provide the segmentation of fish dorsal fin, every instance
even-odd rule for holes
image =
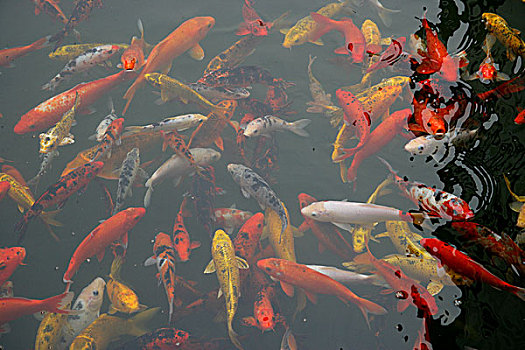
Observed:
[[[216,270],[215,264],[213,260],[211,260],[206,267],[204,271],[205,275],[206,274],[214,273]]]
[[[217,294],[217,299],[219,299],[223,294],[222,290],[220,287]]]
[[[240,257],[237,256],[235,257],[236,261],[237,267],[241,269],[249,269],[249,265],[246,260]]]

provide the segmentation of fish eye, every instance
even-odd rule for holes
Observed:
[[[423,151],[424,150],[424,146],[423,145],[419,145],[418,148],[419,151]]]
[[[271,271],[270,267],[265,267],[265,270],[269,272]]]
[[[253,134],[254,132],[254,134],[259,132],[257,131],[259,130],[254,130]]]
[[[317,213],[316,212],[312,212],[311,215],[311,216],[316,217],[317,215]]]
[[[99,292],[100,291],[97,290],[93,291],[93,295],[96,296],[100,295],[99,294]]]

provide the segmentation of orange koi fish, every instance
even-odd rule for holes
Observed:
[[[491,49],[496,39],[496,37],[492,35],[487,35],[484,42],[483,49],[486,53],[486,57],[481,64],[477,72],[471,75],[465,77],[466,80],[470,80],[479,79],[483,84],[487,84],[496,81],[506,81],[511,78],[506,74],[498,71],[497,65],[495,65],[494,60],[491,54]]]
[[[24,46],[0,50],[0,67],[14,67],[14,64],[12,64],[12,61],[29,53],[33,51],[38,50],[45,47],[49,45],[50,35],[40,39],[31,44]]]
[[[26,250],[22,247],[13,247],[11,248],[4,248],[0,249],[0,287],[6,282],[13,273],[18,266],[19,265],[23,264],[23,261],[26,255]]]
[[[236,32],[236,35],[247,35],[249,34],[258,37],[263,36],[267,36],[270,29],[273,23],[265,23],[256,12],[252,5],[251,0],[245,0],[243,5],[242,12],[244,22],[240,24]]]
[[[175,282],[176,284],[175,275],[175,252],[173,248],[173,243],[169,235],[161,232],[156,235],[153,250],[154,255],[146,260],[144,264],[146,266],[156,264],[158,270],[157,277],[160,283],[162,280],[169,304],[169,323],[171,323],[173,312],[173,304],[178,308],[182,305],[182,301],[175,296]]]
[[[139,39],[133,35],[130,46],[124,51],[121,57],[121,68],[125,70],[132,70],[137,71],[143,66],[145,62],[144,51],[146,44],[144,38],[144,30],[142,22],[139,18],[137,24],[142,37]]]
[[[2,200],[5,195],[9,192],[10,187],[11,187],[9,182],[7,181],[1,181],[0,184],[0,201]]]
[[[57,182],[49,187],[33,204],[24,214],[21,220],[15,226],[15,230],[18,234],[18,239],[20,242],[24,239],[27,226],[30,220],[40,215],[46,209],[56,204],[60,210],[65,204],[68,198],[77,191],[85,189],[91,180],[93,180],[104,165],[102,162],[91,162],[78,167],[65,176],[59,178]]]
[[[260,238],[262,234],[264,223],[264,214],[260,212],[250,217],[242,226],[236,236],[233,242],[236,254],[247,261],[250,266],[255,264],[255,254],[257,249],[260,248]]]
[[[204,56],[203,50],[199,43],[207,34],[210,29],[214,26],[216,20],[212,17],[195,17],[184,22],[170,34],[153,48],[142,71],[135,81],[127,91],[124,96],[127,102],[122,113],[123,116],[129,107],[135,93],[144,83],[146,74],[156,72],[161,72],[166,74],[170,71],[173,60],[190,49],[190,55],[198,60],[202,60]]]
[[[433,256],[440,260],[441,264],[446,266],[456,272],[468,278],[486,283],[496,288],[505,290],[515,295],[525,301],[525,288],[514,286],[502,280],[488,271],[488,270],[468,256],[460,251],[444,242],[434,238],[424,238],[420,240],[421,245]]]
[[[13,131],[17,134],[23,134],[31,132],[37,132],[46,130],[57,123],[65,113],[73,107],[77,93],[80,101],[78,108],[80,114],[87,114],[91,113],[89,106],[106,94],[112,89],[122,82],[126,81],[136,76],[135,72],[122,71],[113,75],[86,83],[82,83],[41,103],[22,116],[20,121],[15,126]]]
[[[32,0],[35,4],[35,15],[39,15],[42,11],[55,20],[57,20],[65,24],[68,22],[68,18],[65,15],[61,9],[58,4],[60,0]]]
[[[336,92],[337,99],[344,112],[344,121],[347,126],[355,128],[356,133],[359,138],[359,143],[352,149],[344,150],[347,152],[355,152],[362,148],[366,143],[370,135],[371,118],[369,112],[364,110],[361,102],[349,91],[338,89]]]
[[[92,231],[85,238],[76,249],[71,258],[67,269],[63,277],[63,281],[69,285],[72,283],[72,279],[78,270],[81,264],[87,259],[95,255],[99,262],[104,258],[106,247],[116,241],[121,241],[123,247],[127,249],[128,237],[128,233],[142,218],[146,212],[145,208],[137,207],[132,207],[121,211],[112,216],[100,224]]]
[[[277,323],[286,324],[284,317],[280,316],[279,314],[275,314],[271,301],[276,296],[275,285],[269,284],[262,287],[255,297],[254,306],[254,316],[244,317],[242,321],[244,325],[256,327],[262,331],[263,333],[270,330],[274,330]]]
[[[73,298],[73,292],[68,292],[42,300],[35,300],[16,297],[0,298],[0,310],[3,310],[0,314],[0,333],[4,333],[8,331],[8,326],[4,323],[20,318],[21,316],[34,314],[41,311],[45,311],[63,314],[69,314],[75,311],[66,308],[68,304],[70,304]]]
[[[179,261],[185,262],[189,260],[190,256],[191,250],[198,248],[201,244],[200,242],[196,241],[191,242],[189,234],[184,224],[184,213],[187,197],[185,197],[182,202],[174,224],[172,236],[173,247],[177,256]]]
[[[514,120],[515,124],[525,124],[525,109],[521,109],[518,114],[515,118]],[[519,106],[518,109],[520,109]]]
[[[305,265],[286,260],[273,258],[269,258],[257,261],[258,267],[272,277],[279,280],[285,286],[285,291],[293,291],[292,285],[303,288],[309,300],[315,304],[317,301],[316,293],[333,295],[337,297],[346,304],[354,303],[361,311],[368,324],[368,313],[379,315],[385,314],[387,311],[381,306],[358,296],[351,291],[345,286],[329,277],[309,268]]]

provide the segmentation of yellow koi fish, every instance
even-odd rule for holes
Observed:
[[[68,145],[74,143],[74,136],[70,132],[71,128],[75,122],[75,118],[76,110],[80,104],[80,100],[77,91],[74,106],[67,112],[63,116],[59,122],[45,133],[42,133],[39,135],[40,139],[40,153],[45,154],[52,152],[59,146],[63,146]]]
[[[510,182],[507,177],[503,174],[506,185],[508,190],[514,199],[516,199],[516,202],[514,202],[510,203],[510,208],[514,211],[518,212],[519,213],[517,221],[516,226],[521,228],[525,228],[525,196],[519,196],[512,191],[511,189]]]
[[[107,43],[87,43],[83,44],[65,45],[59,47],[48,55],[51,59],[66,61],[72,60],[77,57],[86,51],[102,45],[107,45]],[[109,44],[117,46],[121,49],[126,49],[130,46],[127,44],[125,44]]]
[[[106,284],[107,289],[106,290],[111,304],[109,314],[113,314],[119,312],[131,314],[145,309],[147,307],[140,304],[137,294],[129,287],[120,281],[120,272],[123,262],[123,258],[117,255],[114,259],[111,268],[109,279]]]
[[[67,321],[68,315],[66,314],[50,313],[46,313],[39,326],[37,333],[35,344],[35,350],[56,350],[59,342],[62,329],[65,325]],[[71,304],[70,302],[65,308],[70,308]]]
[[[515,60],[518,55],[525,59],[525,43],[519,36],[521,32],[516,29],[511,28],[503,18],[496,14],[492,13],[482,13],[482,19],[488,32],[496,37],[507,49],[507,56],[511,61]]]

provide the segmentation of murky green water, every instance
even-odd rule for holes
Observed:
[[[298,113],[286,119],[310,118],[313,122],[306,128],[312,136],[303,138],[287,132],[275,134],[279,145],[278,170],[272,174],[276,180],[272,187],[289,209],[292,223],[298,227],[303,221],[296,196],[304,191],[319,199],[364,201],[388,173],[385,167],[371,156],[359,168],[355,190],[340,181],[339,166],[331,162],[332,144],[337,133],[322,115],[306,113],[306,102],[310,100],[307,71],[308,55],[318,56],[312,70],[327,92],[334,96],[339,87],[358,83],[362,75],[360,65],[341,62],[332,51],[343,43],[340,34],[332,32],[323,38],[324,46],[305,44],[289,50],[281,46],[283,34],[275,33],[261,43],[244,64],[265,67],[274,75],[296,84],[287,91],[292,110]],[[515,226],[517,214],[509,209],[510,198],[501,173],[507,174],[516,193],[525,195],[525,128],[513,122],[520,106],[525,108],[525,93],[518,92],[483,105],[470,103],[461,121],[476,120],[479,130],[476,140],[457,150],[442,162],[412,156],[402,148],[407,141],[398,136],[377,154],[389,161],[402,176],[454,193],[467,201],[476,214],[473,221],[515,238],[520,229]],[[242,20],[241,1],[121,1],[107,1],[78,27],[84,42],[129,42],[132,35],[137,35],[136,22],[139,17],[144,24],[146,41],[154,45],[187,19],[196,16],[213,16],[217,23],[201,43],[207,56],[200,63],[183,54],[175,60],[170,74],[185,83],[198,80],[210,59],[239,39],[234,32]],[[281,310],[288,319],[298,340],[298,349],[412,349],[421,322],[413,306],[401,314],[395,311],[394,301],[374,287],[351,288],[361,296],[385,306],[389,315],[372,318],[370,330],[358,309],[352,305],[348,307],[332,296],[320,296],[317,305],[311,303],[292,321],[294,301],[283,294],[278,297]],[[439,313],[429,325],[433,349],[472,347],[479,349],[521,348],[525,343],[522,326],[525,315],[524,303],[513,295],[481,283],[467,287],[447,286],[438,296]],[[482,12],[494,12],[506,19],[510,26],[523,31],[524,4],[519,0],[495,1],[385,1],[385,7],[398,9],[389,28],[380,21],[376,10],[365,2],[352,17],[358,27],[367,17],[378,24],[383,37],[407,36],[421,29],[420,20],[426,6],[428,20],[435,24],[450,54],[465,50],[470,63],[467,70],[474,72],[486,55],[481,48],[486,33],[480,21]],[[81,241],[106,215],[105,200],[99,184],[92,182],[83,196],[72,196],[58,218],[65,226],[54,229],[61,241],[56,243],[37,219],[31,222],[24,245],[27,251],[26,266],[19,267],[12,276],[16,296],[40,299],[61,293],[64,289],[62,277],[73,252]],[[7,159],[28,179],[36,174],[40,165],[38,154],[38,135],[14,135],[13,128],[22,114],[54,94],[39,89],[63,67],[64,62],[49,60],[47,48],[15,60],[16,68],[1,68],[0,83],[0,156]],[[183,195],[191,182],[187,180],[175,190],[167,180],[157,187],[145,217],[131,232],[123,278],[138,293],[142,303],[151,307],[160,306],[164,311],[154,322],[158,327],[167,326],[167,300],[162,286],[157,287],[155,267],[144,267],[143,263],[152,253],[153,239],[159,231],[170,233]],[[27,44],[44,35],[56,33],[61,26],[44,14],[35,17],[31,1],[0,0],[0,47],[13,47]],[[73,131],[76,141],[74,145],[62,148],[50,171],[42,178],[37,198],[48,185],[54,183],[65,166],[78,152],[94,145],[88,139],[107,112],[107,96],[94,103],[96,114],[79,116]],[[177,264],[177,274],[196,282],[199,290],[206,292],[218,287],[216,276],[202,273],[210,258],[210,239],[195,216],[184,221],[192,238],[203,245],[194,251],[189,262]],[[224,130],[225,150],[220,161],[215,164],[217,183],[227,193],[216,198],[215,207],[235,206],[255,212],[259,211],[257,202],[243,198],[225,167],[236,158],[235,133],[228,127]],[[150,86],[139,89],[126,116],[125,125],[142,125],[170,116],[199,111],[195,106],[173,103],[157,106]],[[442,221],[420,233],[428,238],[432,235],[456,245],[501,278],[514,285],[525,286],[525,281],[504,265],[494,265],[480,247],[461,245],[450,225]],[[240,326],[240,318],[253,314],[252,301],[242,300],[234,324],[246,349],[278,349],[284,329],[278,325],[276,331],[262,334],[257,329]],[[291,24],[327,3],[323,1],[259,1],[254,6],[264,20],[270,21],[290,10],[288,20]],[[204,311],[176,321],[172,326],[189,331],[192,336],[203,338],[227,337],[225,323],[213,323],[214,314]],[[12,331],[0,337],[0,343],[6,349],[28,349],[33,347],[38,322],[29,315],[10,322]],[[294,241],[298,262],[341,267],[342,260],[329,252],[319,253],[316,238],[309,232]],[[1,246],[15,246],[16,242],[12,227],[22,216],[8,197],[0,203]],[[71,288],[77,293],[96,276],[106,277],[111,263],[110,249],[101,263],[94,259],[82,265]],[[503,46],[496,42],[491,54],[502,71],[515,78],[522,70],[521,59],[513,63],[506,58]],[[61,92],[83,81],[91,81],[117,72],[116,68],[97,67],[85,75],[76,75],[56,91]],[[380,199],[380,204],[407,210],[417,208],[395,190],[393,194]],[[493,89],[496,85],[461,81],[447,85],[461,85],[468,96]],[[123,95],[130,84],[125,82],[109,93],[119,114],[124,105]],[[395,252],[387,239],[370,246],[377,257]],[[124,206],[142,206],[145,189],[136,187]],[[169,156],[156,148],[141,155],[142,162]],[[397,99],[390,111],[410,107],[410,100]],[[251,96],[264,101],[265,89],[257,85]],[[61,6],[67,16],[74,5],[64,0]],[[117,182],[102,180],[115,195]],[[376,80],[395,74],[386,69]],[[106,299],[100,312],[107,312],[108,303]],[[239,110],[233,119],[239,121],[243,115]],[[385,231],[381,223],[375,234]],[[146,169],[151,175],[155,167]]]

